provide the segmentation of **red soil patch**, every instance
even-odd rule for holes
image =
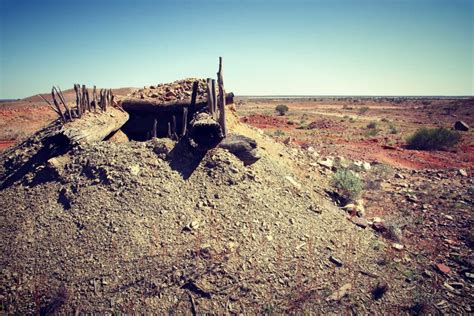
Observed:
[[[3,150],[11,146],[16,143],[16,140],[0,140],[0,150]]]
[[[252,125],[252,126],[263,129],[270,128],[288,128],[294,126],[291,124],[289,124],[286,118],[282,118],[278,117],[270,116],[259,114],[252,114],[254,115],[246,116],[241,118],[241,122]]]

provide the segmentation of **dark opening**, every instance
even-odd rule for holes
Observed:
[[[122,128],[122,131],[128,136],[130,140],[141,141],[146,141],[155,136],[160,138],[169,137],[169,129],[172,134],[174,130],[179,137],[182,132],[182,113],[170,112],[151,113],[151,112],[128,110],[129,115],[129,119]]]

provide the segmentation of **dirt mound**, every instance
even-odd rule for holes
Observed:
[[[1,307],[7,313],[156,313],[201,314],[305,312],[319,314],[348,312],[379,313],[385,310],[403,312],[416,287],[406,289],[404,280],[393,278],[400,273],[372,245],[379,242],[371,230],[365,230],[350,223],[326,196],[320,181],[300,174],[301,155],[242,124],[229,112],[228,119],[229,132],[255,138],[261,159],[248,166],[224,149],[216,148],[204,153],[192,151],[186,143],[157,138],[144,142],[100,142],[63,149],[47,147],[44,140],[59,127],[53,124],[1,155],[0,180],[3,184],[0,194],[4,210],[0,216],[1,260]],[[371,291],[380,278],[390,282],[390,291],[383,296],[383,305],[371,298]],[[45,162],[41,160],[45,146],[56,153],[56,157]]]

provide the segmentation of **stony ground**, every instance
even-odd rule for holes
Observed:
[[[460,174],[458,169],[417,171],[389,168],[371,161],[369,170],[356,170],[366,183],[364,223],[357,221],[334,203],[331,179],[337,166],[329,168],[319,163],[321,156],[317,147],[278,142],[258,130],[239,123],[233,115],[228,115],[230,132],[255,138],[262,159],[248,167],[226,150],[215,148],[204,155],[191,152],[186,144],[160,140],[121,143],[105,142],[79,146],[65,152],[54,148],[61,157],[59,162],[34,163],[45,136],[53,132],[56,126],[45,129],[23,143],[2,153],[0,170],[2,211],[0,215],[1,260],[1,307],[3,313],[127,313],[145,312],[181,314],[268,314],[295,313],[332,314],[336,313],[467,314],[472,312],[472,179]],[[7,181],[15,171],[22,176],[16,181]],[[392,210],[407,210],[405,216]]]

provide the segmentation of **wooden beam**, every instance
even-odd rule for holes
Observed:
[[[191,99],[187,99],[170,102],[164,102],[158,101],[154,99],[148,99],[128,98],[120,101],[121,106],[128,111],[139,111],[155,113],[174,112],[181,113],[183,107],[190,107],[188,111],[193,113],[207,107],[207,100],[203,98],[199,98],[193,102]]]
[[[102,140],[112,133],[119,129],[128,121],[129,117],[128,113],[119,109],[111,107],[107,112],[99,113],[89,113],[79,120],[77,120],[64,124],[60,132],[63,135],[68,138],[71,144],[83,142],[93,142]]]

